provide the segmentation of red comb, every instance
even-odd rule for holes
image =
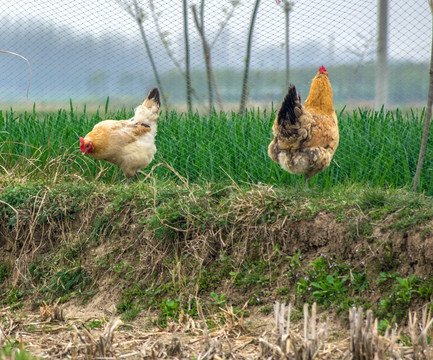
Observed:
[[[323,65],[319,68],[319,73],[323,73],[327,72],[327,71]]]
[[[84,143],[84,138],[80,137],[79,136],[80,144],[81,145],[85,144]]]

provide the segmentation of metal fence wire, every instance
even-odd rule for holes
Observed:
[[[109,96],[111,101],[119,105],[134,106],[141,101],[150,88],[157,86],[162,90],[164,105],[173,108],[207,111],[211,108],[228,111],[280,102],[290,82],[296,84],[303,98],[307,95],[310,83],[319,66],[324,65],[328,70],[337,107],[379,106],[402,107],[424,106],[428,91],[428,70],[431,36],[431,14],[427,0],[292,0],[192,0],[174,1],[152,0],[41,0],[37,1],[16,0],[0,2],[0,49],[19,53],[30,61],[32,74],[29,98],[25,95],[29,77],[26,63],[15,57],[0,53],[0,104],[25,103],[60,104],[69,100],[100,104]]]

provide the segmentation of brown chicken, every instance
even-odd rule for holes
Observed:
[[[328,78],[328,73],[322,65],[312,81],[309,95],[303,107],[300,98],[294,85],[290,86],[281,108],[273,124],[273,132],[274,138],[268,147],[268,154],[273,161],[280,164],[283,169],[294,174],[304,174],[307,186],[311,177],[324,170],[329,166],[339,142],[338,122],[333,103],[333,97],[331,85]]]
[[[87,154],[91,157],[98,160],[103,160],[119,166],[128,180],[135,175],[138,170],[147,166],[152,161],[156,151],[155,140],[160,104],[159,92],[157,88],[153,88],[149,93],[143,104],[137,107],[135,111],[134,117],[128,120],[108,120],[102,121],[95,125],[92,131],[87,134],[84,138],[80,137],[80,149],[83,154]]]

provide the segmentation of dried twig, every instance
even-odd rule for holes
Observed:
[[[26,61],[28,65],[29,77],[26,95],[28,99],[29,91],[31,83],[32,74],[30,62],[27,58],[17,53],[9,51],[4,50],[0,50],[0,53],[3,53],[12,55],[20,58]]]

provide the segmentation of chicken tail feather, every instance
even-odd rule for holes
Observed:
[[[161,105],[160,100],[160,96],[158,88],[153,88],[153,89],[149,91],[147,98],[148,100],[152,100],[159,106]]]
[[[291,125],[296,124],[297,120],[302,113],[302,108],[300,96],[297,91],[295,86],[291,84],[278,114],[278,125],[282,125],[288,120]]]

